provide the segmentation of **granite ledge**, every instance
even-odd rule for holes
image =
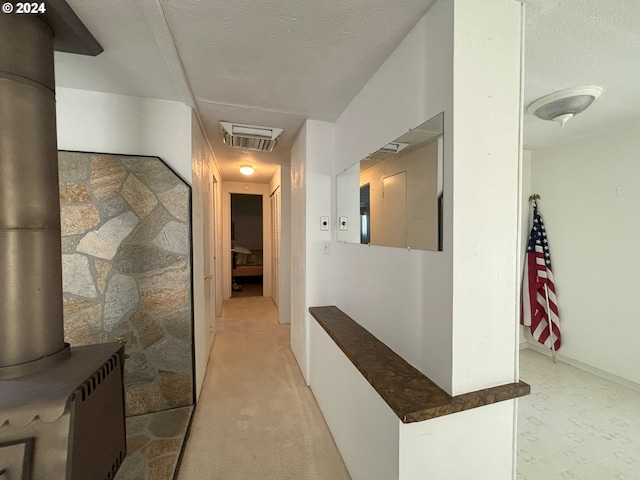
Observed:
[[[418,422],[530,394],[530,386],[524,382],[512,383],[484,389],[453,397],[449,395],[428,378],[408,363],[373,335],[335,306],[310,307],[310,313],[395,413],[403,423]]]

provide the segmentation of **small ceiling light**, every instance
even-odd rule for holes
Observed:
[[[220,122],[222,136],[224,143],[231,147],[264,152],[271,152],[277,143],[277,139],[284,129],[279,128],[274,128],[226,122]]]
[[[253,174],[254,172],[254,168],[251,166],[241,166],[239,170],[241,174],[248,176]]]
[[[558,122],[562,127],[570,119],[582,112],[592,104],[601,94],[603,90],[600,86],[585,86],[566,89],[545,96],[531,103],[527,108],[527,112],[534,115],[543,120],[550,120]]]

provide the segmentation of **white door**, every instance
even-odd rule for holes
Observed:
[[[407,247],[406,222],[406,194],[407,176],[406,171],[389,176],[383,179],[383,195],[381,223],[379,231],[382,238],[381,244],[390,246],[403,247]]]
[[[281,223],[281,198],[280,187],[278,187],[271,196],[272,244],[272,298],[277,307],[279,304],[279,275],[280,253]]]
[[[204,199],[204,265],[205,295],[205,306],[206,332],[208,340],[207,344],[210,345],[214,334],[216,308],[215,248],[214,210],[213,178],[209,173],[208,162],[205,162],[205,170],[207,178]]]

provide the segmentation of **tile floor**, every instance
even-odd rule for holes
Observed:
[[[553,363],[550,358],[532,350],[526,349],[521,351],[520,362],[520,378],[531,385],[531,395],[519,399],[518,432],[517,480],[640,480],[640,393],[563,363]]]
[[[193,410],[192,406],[179,408],[126,418],[127,440],[127,455],[114,480],[173,480],[179,457]]]

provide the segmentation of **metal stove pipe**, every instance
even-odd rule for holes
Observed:
[[[61,240],[59,204],[54,74],[53,33],[50,27],[36,15],[12,15],[0,14],[0,169],[0,378],[12,378],[42,369],[69,355],[64,339],[62,291]]]

